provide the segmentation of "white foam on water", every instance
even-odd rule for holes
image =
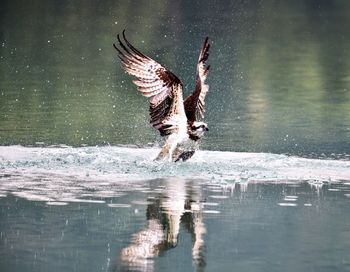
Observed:
[[[215,210],[203,210],[202,212],[206,214],[219,214],[222,212]]]
[[[162,193],[162,188],[151,189],[145,184],[145,180],[176,178],[209,182],[208,189],[219,193],[221,186],[233,184],[239,185],[242,191],[247,190],[249,183],[282,183],[293,186],[306,181],[318,189],[323,183],[342,183],[346,185],[350,185],[350,161],[307,159],[274,154],[209,151],[197,151],[192,159],[186,162],[176,163],[152,161],[160,150],[155,148],[136,148],[115,146],[93,147],[40,147],[0,146],[0,192],[4,192],[31,200],[50,202],[81,202],[104,203],[103,198],[121,197],[130,191],[136,191],[144,193]],[[210,195],[212,199],[229,198],[225,195]]]
[[[286,195],[285,198],[288,199],[298,199],[298,196],[294,195]]]
[[[285,195],[284,201],[291,201],[289,202],[297,201],[298,200],[298,196],[291,195],[287,195],[286,197]]]
[[[115,203],[111,203],[106,205],[109,207],[114,208],[129,208],[132,206],[129,204]]]
[[[297,199],[293,198],[284,198],[284,201],[288,201],[293,202],[297,201]]]
[[[135,205],[144,205],[145,206],[150,204],[152,203],[148,201],[144,201],[134,200],[130,202]]]
[[[202,205],[205,206],[218,206],[219,204],[220,203],[212,202],[203,202]]]
[[[295,203],[278,203],[279,206],[286,207],[295,207],[298,205]]]
[[[105,202],[104,200],[100,200],[88,199],[73,198],[71,198],[73,199],[62,199],[62,201],[70,202],[85,203],[93,203],[104,204]]]
[[[228,199],[229,197],[230,196],[216,195],[211,195],[208,197],[215,199]]]
[[[46,205],[57,206],[63,206],[68,205],[68,202],[62,202],[53,201],[49,202],[46,202]]]
[[[58,172],[62,174],[71,174],[75,176],[86,177],[92,176],[97,177],[125,179],[133,178],[137,179],[158,178],[176,176],[181,176],[189,178],[209,178],[242,182],[244,179],[251,182],[258,181],[278,181],[299,180],[332,181],[342,180],[349,183],[350,177],[350,161],[323,160],[307,159],[274,154],[207,151],[198,151],[191,160],[183,163],[161,163],[152,161],[159,149],[152,149],[104,146],[106,147],[56,148],[9,146],[0,146],[0,168],[4,174],[14,174],[16,170],[21,172],[40,171]]]

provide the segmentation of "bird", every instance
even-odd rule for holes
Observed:
[[[210,44],[208,36],[206,37],[200,51],[196,70],[195,89],[189,96],[184,99],[183,94],[183,83],[176,75],[161,64],[143,53],[133,46],[127,39],[124,30],[121,35],[117,35],[117,42],[112,44],[116,49],[123,68],[128,73],[136,78],[133,82],[138,88],[139,92],[149,100],[150,123],[155,129],[159,131],[160,135],[166,137],[165,142],[154,161],[168,161],[172,162],[185,161],[191,158],[198,148],[198,142],[209,129],[207,124],[200,120],[204,118],[205,108],[205,98],[210,87],[205,83],[210,66],[205,62],[208,60]]]

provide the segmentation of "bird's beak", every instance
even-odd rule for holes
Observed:
[[[209,131],[209,128],[207,127],[204,129],[207,131]]]

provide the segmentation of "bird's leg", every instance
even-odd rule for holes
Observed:
[[[166,159],[169,155],[170,149],[171,147],[167,142],[162,148],[160,152],[156,158],[153,160],[158,161],[160,161]]]
[[[184,151],[182,147],[179,145],[177,145],[172,153],[172,161],[176,162],[177,160],[178,162],[179,158]]]
[[[180,154],[174,161],[176,162],[181,161],[179,160],[185,161],[191,158],[195,152],[195,150],[189,150],[191,151],[186,151]]]
[[[172,161],[173,157],[172,155],[178,144],[177,134],[172,134],[167,138],[166,142],[158,155],[155,160],[158,161],[167,159],[170,161]]]

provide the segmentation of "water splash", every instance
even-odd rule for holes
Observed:
[[[54,204],[58,201],[63,202],[81,202],[106,203],[103,199],[108,198],[121,197],[131,190],[148,193],[149,189],[145,184],[145,180],[176,177],[206,181],[213,185],[209,189],[213,191],[229,189],[230,185],[239,183],[242,190],[250,183],[286,183],[295,184],[307,181],[318,189],[324,183],[350,183],[350,161],[344,161],[306,159],[281,155],[261,153],[243,153],[208,151],[198,151],[190,161],[183,163],[159,163],[152,160],[159,150],[154,148],[147,149],[126,147],[83,147],[79,148],[65,147],[55,147],[47,148],[39,147],[1,146],[0,151],[0,192],[3,196],[10,192],[15,196],[38,201],[44,201]]]

